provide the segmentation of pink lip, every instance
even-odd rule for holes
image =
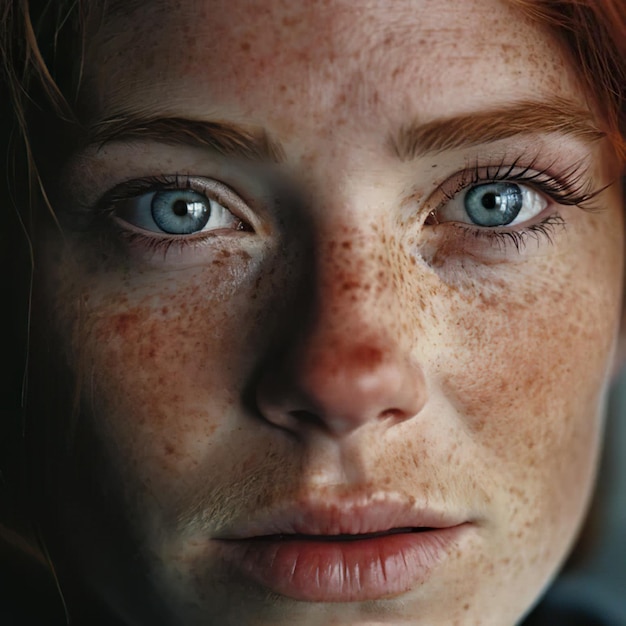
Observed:
[[[382,499],[374,502],[342,501],[319,503],[304,502],[298,506],[284,507],[256,520],[250,521],[215,539],[222,560],[251,580],[277,593],[302,601],[335,602],[366,601],[401,594],[425,581],[437,565],[442,562],[472,524],[469,520],[430,510],[417,509],[406,503]]]

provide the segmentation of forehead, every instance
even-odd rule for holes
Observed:
[[[452,108],[456,114],[519,99],[558,95],[571,96],[579,90],[558,43],[507,0],[376,0],[357,2],[350,0],[301,1],[267,0],[261,3],[246,0],[163,0],[112,7],[103,27],[90,40],[86,65],[87,87],[95,116],[153,107],[155,114],[184,112],[188,115],[237,118],[278,125],[319,123],[320,117],[337,119],[344,115],[354,124],[381,123],[381,116],[402,122],[417,115],[426,121]]]

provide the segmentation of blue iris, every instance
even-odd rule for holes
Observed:
[[[211,213],[210,201],[206,196],[191,190],[163,190],[155,193],[151,201],[151,214],[156,225],[165,232],[171,234],[190,234],[202,230],[209,220]]]
[[[464,200],[465,209],[472,222],[480,226],[489,227],[503,226],[509,224],[516,218],[523,206],[523,193],[518,185],[508,182],[494,182],[473,186],[466,194]]]

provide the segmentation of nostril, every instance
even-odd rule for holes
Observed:
[[[323,420],[317,415],[311,411],[301,409],[297,410],[292,410],[288,412],[290,416],[299,422],[302,423],[314,425],[319,425],[323,423]]]
[[[380,415],[380,419],[387,419],[385,418],[394,419],[403,419],[407,416],[405,411],[396,408],[393,408],[382,411]]]
[[[392,426],[417,415],[426,401],[426,391],[423,371],[398,344],[385,340],[385,349],[379,348],[372,339],[367,345],[357,345],[345,338],[342,344],[336,341],[316,341],[316,346],[296,344],[291,353],[266,366],[256,386],[256,407],[263,418],[281,428],[296,432],[307,431],[326,431],[338,436],[347,434],[368,422]],[[375,338],[379,345],[385,338]]]

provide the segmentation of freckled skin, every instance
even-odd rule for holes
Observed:
[[[512,626],[531,605],[563,560],[579,526],[591,489],[601,436],[601,409],[619,323],[622,275],[621,196],[614,185],[600,195],[601,213],[562,206],[565,229],[537,246],[532,239],[520,253],[462,233],[450,224],[426,226],[428,199],[436,186],[465,165],[466,155],[437,155],[415,163],[400,163],[385,151],[388,129],[416,119],[469,111],[530,96],[557,94],[586,102],[557,43],[497,0],[460,2],[370,2],[358,9],[350,2],[174,2],[170,11],[138,10],[131,20],[111,19],[90,43],[85,66],[84,101],[93,117],[158,101],[159,111],[200,119],[223,119],[262,125],[285,145],[286,163],[280,166],[299,193],[299,202],[255,210],[254,233],[221,233],[197,251],[146,252],[134,244],[71,233],[64,243],[50,230],[38,266],[35,346],[51,345],[31,386],[37,412],[52,425],[76,412],[74,447],[51,446],[48,485],[50,501],[60,503],[54,523],[44,525],[61,577],[73,597],[72,567],[108,610],[138,624],[379,624]],[[399,597],[359,603],[299,603],[252,585],[221,566],[206,539],[225,523],[243,519],[285,497],[296,501],[309,493],[348,496],[357,490],[386,491],[467,514],[477,525],[471,540],[455,548],[432,577]],[[115,145],[70,166],[59,194],[69,205],[131,177],[184,172],[216,178],[214,162],[161,144],[136,151]],[[610,147],[584,147],[572,140],[563,150],[592,160],[591,177],[598,187],[609,182]],[[293,418],[291,410],[305,411],[311,419]]]

